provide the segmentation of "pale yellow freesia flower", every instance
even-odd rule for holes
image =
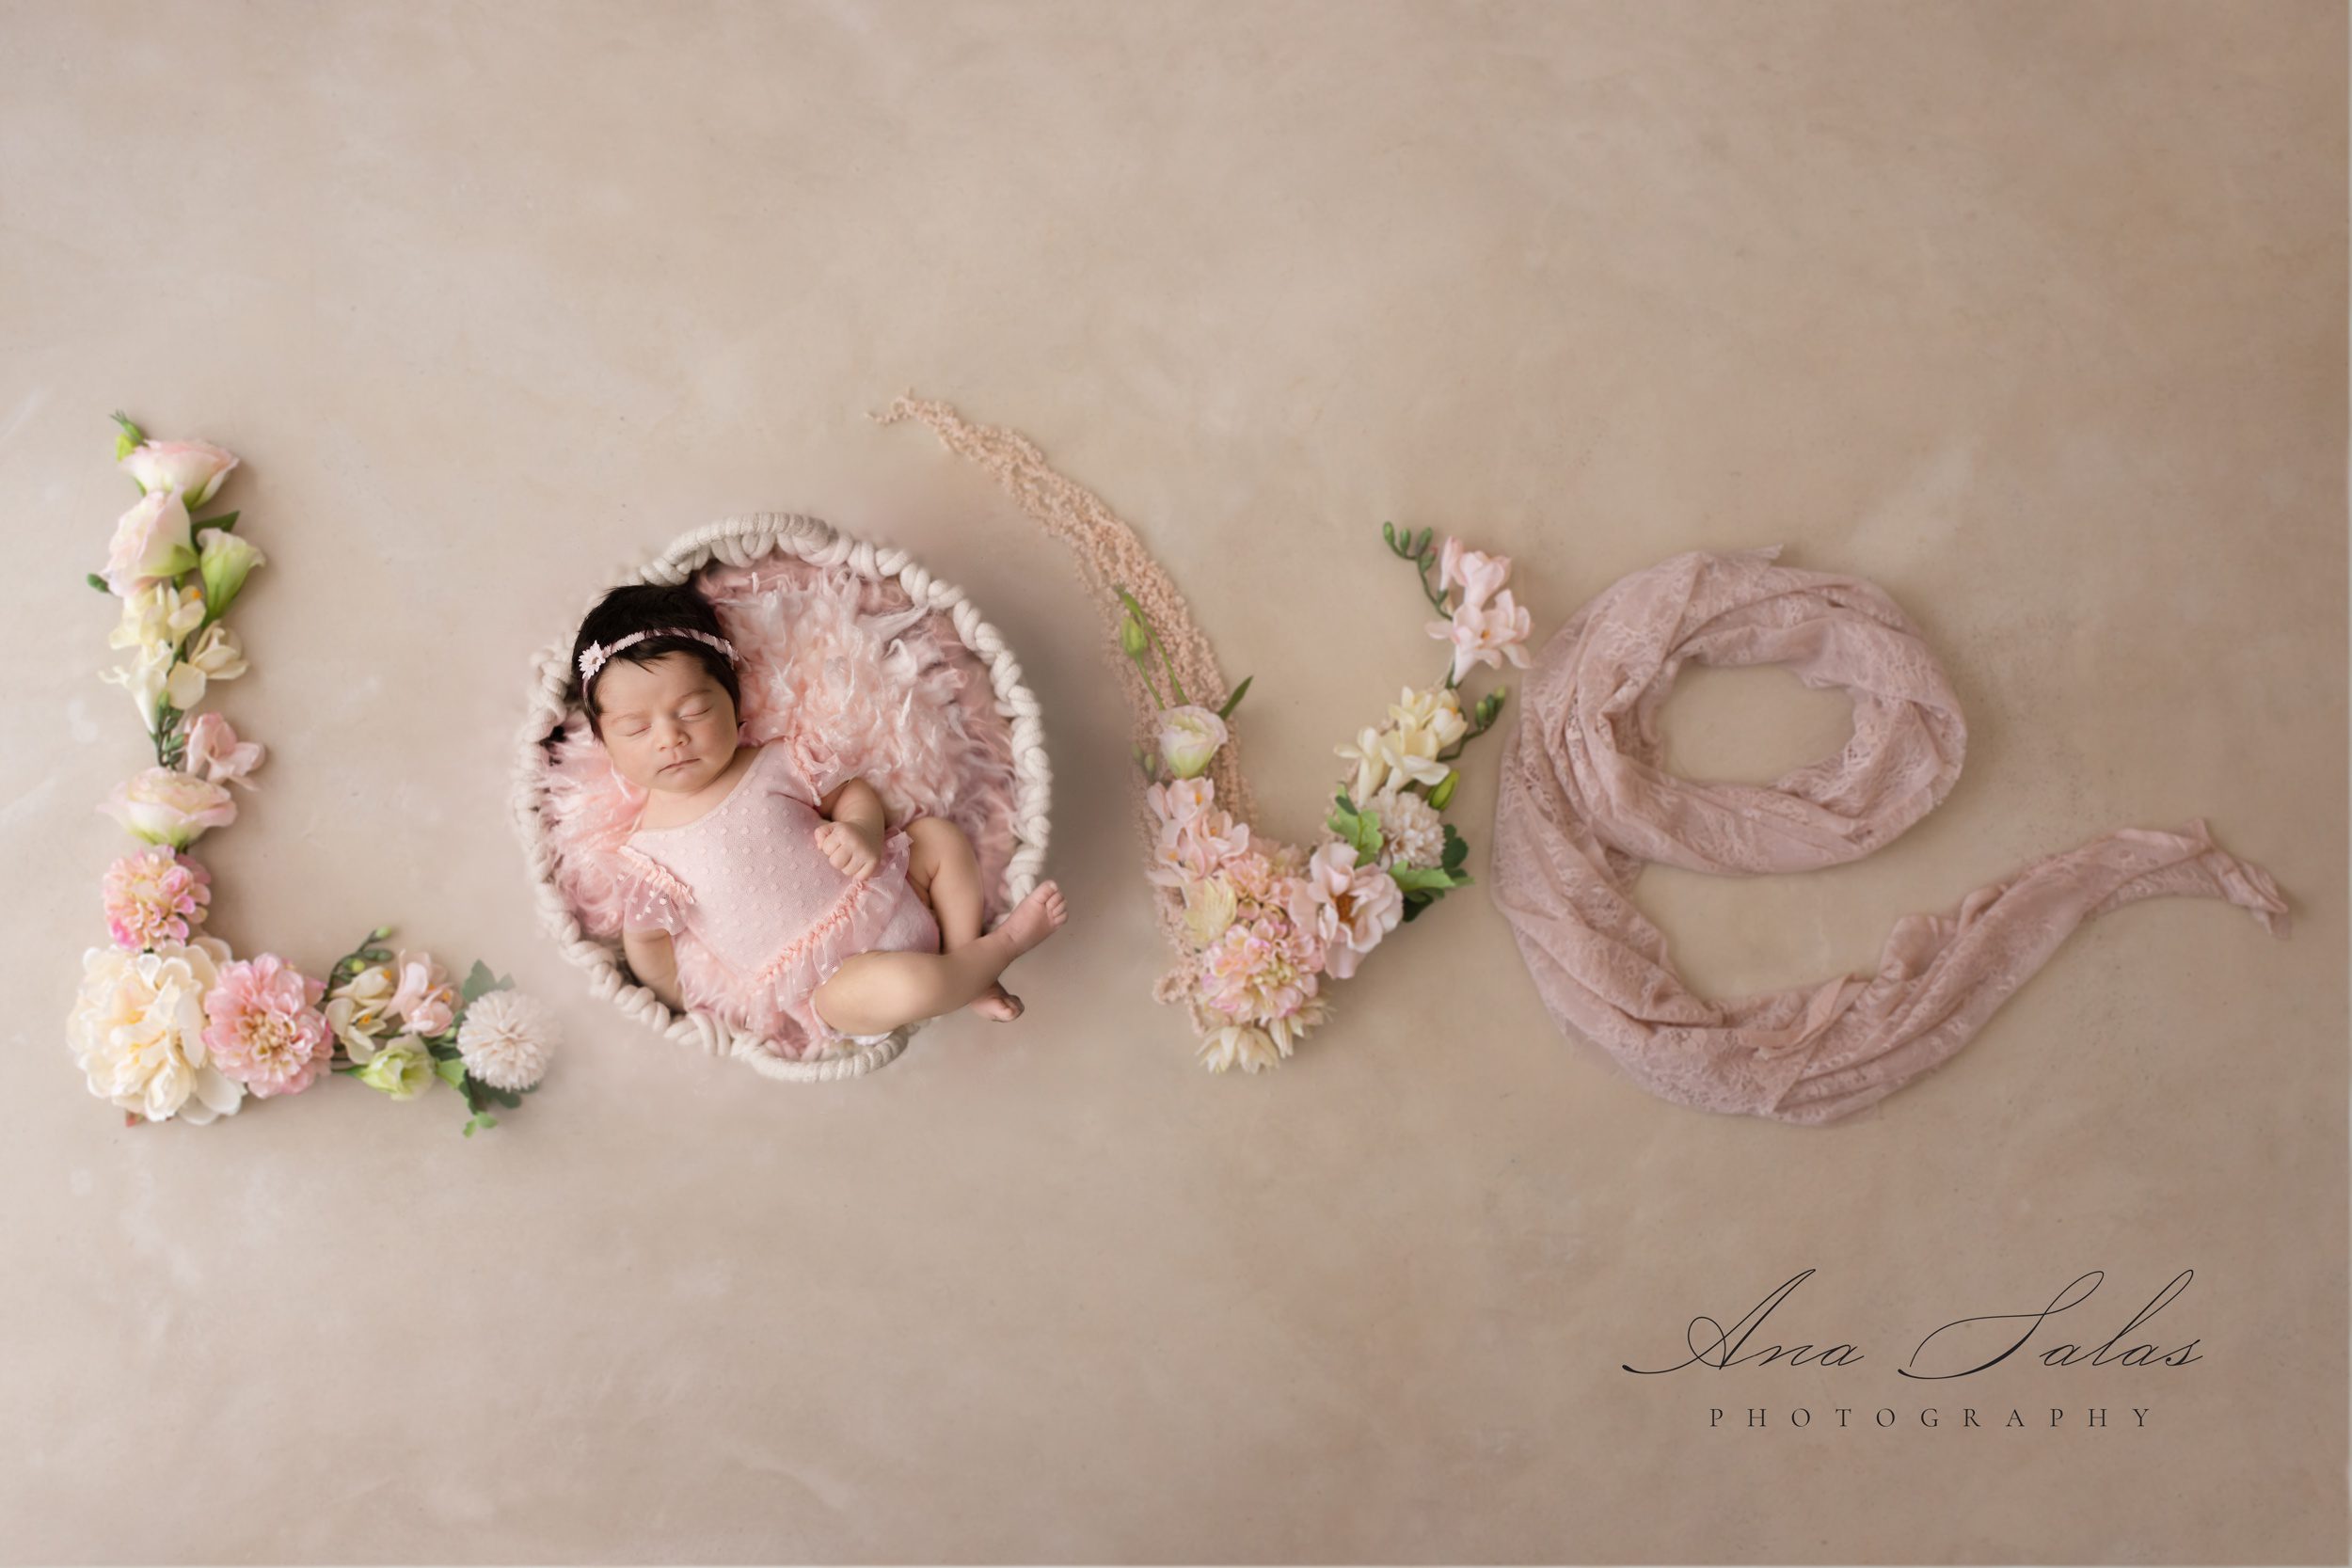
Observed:
[[[1391,718],[1400,722],[1429,729],[1438,736],[1440,750],[1450,746],[1467,732],[1467,721],[1462,713],[1457,693],[1453,688],[1441,687],[1417,692],[1409,688],[1403,689],[1399,702],[1389,706]]]
[[[1451,766],[1436,759],[1446,743],[1439,738],[1440,731],[1415,724],[1405,724],[1382,733],[1378,738],[1381,755],[1391,774],[1432,786],[1441,782]]]
[[[1375,793],[1387,784],[1390,769],[1383,748],[1381,731],[1369,727],[1360,731],[1354,745],[1343,744],[1335,749],[1335,754],[1357,764],[1350,792],[1351,799],[1359,802]]]
[[[381,1046],[377,1035],[386,1027],[398,989],[390,965],[379,964],[364,968],[337,985],[329,993],[323,1013],[352,1062],[367,1064]]]
[[[165,581],[141,589],[123,601],[121,617],[108,639],[110,647],[136,647],[160,642],[176,649],[203,621],[206,604],[199,590],[182,590]]]
[[[167,691],[177,659],[173,644],[160,641],[143,644],[133,663],[102,673],[99,678],[104,683],[122,686],[139,711],[145,726],[151,736],[157,728],[158,705]]]

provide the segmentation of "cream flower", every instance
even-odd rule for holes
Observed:
[[[1237,895],[1231,881],[1220,874],[1203,879],[1190,880],[1182,885],[1184,904],[1184,924],[1195,945],[1205,947],[1216,942],[1233,921],[1238,904]]]
[[[185,504],[201,506],[213,498],[228,473],[241,461],[226,450],[203,441],[178,440],[163,441],[148,440],[119,458],[118,465],[148,492],[185,492]]]
[[[154,582],[123,599],[121,617],[109,638],[109,646],[119,648],[163,643],[174,649],[200,626],[205,616],[205,601],[201,591],[181,589],[168,582]]]
[[[1360,801],[1383,788],[1388,781],[1389,768],[1382,747],[1382,731],[1368,727],[1361,730],[1354,745],[1343,744],[1334,749],[1336,755],[1356,763],[1356,770],[1350,785],[1350,799]]]
[[[186,668],[179,664],[173,644],[162,641],[144,643],[132,664],[102,672],[99,678],[105,683],[122,686],[141,715],[143,724],[151,736],[158,730],[159,705],[170,692],[174,672]],[[187,677],[182,677],[182,691],[187,690]]]
[[[414,1035],[403,1034],[378,1048],[356,1075],[358,1080],[396,1100],[412,1100],[424,1090],[436,1077],[431,1053]]]
[[[1265,1030],[1250,1024],[1222,1025],[1206,1035],[1197,1053],[1210,1071],[1223,1072],[1236,1067],[1252,1074],[1278,1064],[1287,1053]]]
[[[1437,760],[1446,744],[1439,730],[1416,724],[1402,724],[1381,733],[1378,737],[1379,752],[1387,770],[1380,787],[1386,788],[1405,779],[1435,787],[1450,770],[1450,764]]]
[[[1359,806],[1377,816],[1383,845],[1377,863],[1381,867],[1433,868],[1442,864],[1445,844],[1442,817],[1422,794],[1409,789],[1385,789]]]
[[[196,696],[200,699],[204,682],[210,680],[229,680],[246,673],[248,667],[236,634],[224,625],[215,623],[204,630],[185,656],[186,663],[198,672]],[[175,693],[174,705],[185,712],[193,705],[192,702],[182,702]]]
[[[560,1037],[555,1014],[538,998],[507,989],[483,993],[469,1005],[458,1031],[456,1045],[469,1072],[482,1083],[501,1090],[519,1091],[534,1086],[543,1078]]]
[[[195,566],[199,558],[191,540],[192,522],[178,491],[168,489],[151,490],[119,517],[109,546],[108,564],[103,575],[112,592],[124,598],[158,581],[172,578]]]
[[[95,947],[86,950],[83,985],[69,1022],[69,1038],[92,1093],[154,1122],[174,1117],[200,1125],[239,1110],[246,1089],[210,1062],[203,1037],[207,1022],[203,1003],[231,951],[216,938],[199,937],[186,945],[167,945],[143,953]]]
[[[1436,736],[1440,751],[1460,739],[1468,728],[1455,689],[1441,686],[1418,691],[1410,688],[1402,689],[1399,701],[1390,705],[1389,714],[1400,726],[1425,728]]]
[[[1160,716],[1159,743],[1162,759],[1176,779],[1192,779],[1205,772],[1216,750],[1230,738],[1225,721],[1211,709],[1193,705],[1165,709]]]
[[[366,1064],[380,1048],[380,1037],[389,1029],[390,1004],[397,990],[390,966],[381,963],[361,969],[331,989],[323,1011],[351,1062]]]
[[[176,769],[158,766],[146,769],[118,786],[97,809],[115,816],[131,833],[146,841],[183,848],[211,828],[224,826],[234,820],[237,809],[226,787]]]

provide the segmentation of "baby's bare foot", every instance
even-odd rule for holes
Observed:
[[[1021,1016],[1024,1006],[1019,997],[1006,991],[1001,983],[992,983],[987,991],[967,1005],[968,1008],[985,1017],[1001,1022],[1009,1022]]]
[[[1066,911],[1060,891],[1053,880],[1041,881],[990,935],[1010,947],[1008,961],[1036,947],[1065,922]]]

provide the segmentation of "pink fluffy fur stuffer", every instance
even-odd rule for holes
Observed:
[[[961,642],[947,613],[916,607],[902,585],[779,555],[743,567],[713,562],[694,578],[737,650],[743,742],[759,745],[779,737],[829,752],[882,796],[890,828],[925,814],[953,820],[974,843],[985,895],[985,923],[1004,913],[1003,879],[1014,847],[1017,793],[1009,721],[997,709],[987,661]],[[590,937],[617,943],[621,930],[622,885],[618,850],[648,797],[618,774],[576,707],[548,748],[549,773],[542,809],[556,886]],[[697,1002],[701,954],[679,939],[680,985],[689,1001]],[[779,1055],[800,1057],[808,1041],[771,1041]]]

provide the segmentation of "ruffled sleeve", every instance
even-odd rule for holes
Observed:
[[[792,779],[796,793],[805,792],[803,798],[813,807],[820,807],[823,797],[853,774],[821,737],[797,730],[778,744],[784,748],[787,777]]]
[[[690,887],[645,853],[626,844],[621,846],[623,907],[623,927],[625,931],[662,930],[675,936],[687,930],[686,911],[694,904]]]

